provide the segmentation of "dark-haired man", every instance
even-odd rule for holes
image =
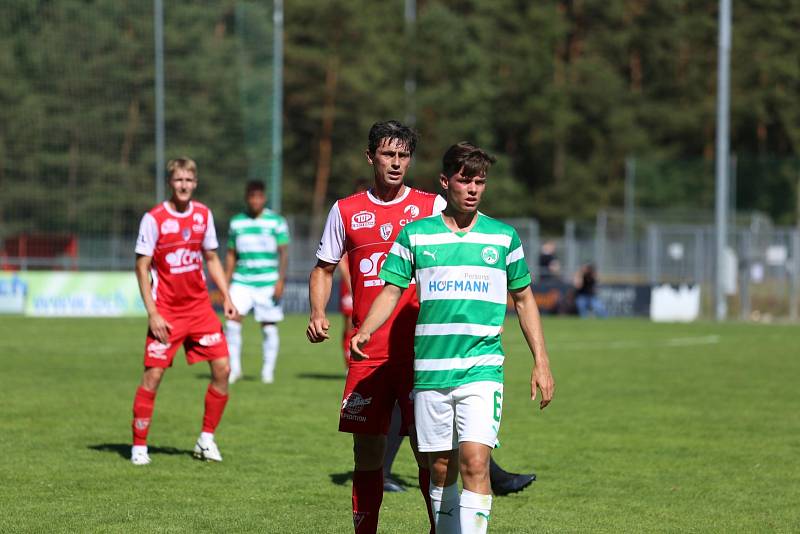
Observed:
[[[311,273],[309,283],[311,314],[306,334],[313,344],[328,339],[329,322],[324,311],[330,296],[334,269],[347,252],[353,295],[353,325],[357,330],[384,282],[377,276],[394,239],[405,225],[443,209],[444,201],[441,197],[405,186],[404,179],[417,144],[417,136],[414,130],[396,121],[375,123],[370,130],[365,157],[373,172],[373,188],[337,201],[330,211],[317,254],[318,261]],[[398,402],[403,418],[402,431],[412,433],[411,440],[418,463],[420,488],[428,506],[429,518],[432,524],[428,492],[430,477],[426,459],[417,453],[413,433],[413,406],[410,398],[413,376],[413,335],[419,306],[413,287],[401,295],[396,312],[384,326],[376,332],[369,347],[372,358],[350,363],[341,406],[339,430],[353,434],[354,447],[353,502],[353,520],[356,533],[376,533],[383,492],[383,465],[386,437],[394,405]]]
[[[534,400],[537,388],[542,392],[541,409],[549,405],[554,388],[538,310],[530,288],[531,280],[520,239],[512,227],[478,212],[493,157],[470,143],[462,142],[450,147],[444,156],[440,182],[447,198],[447,206],[442,214],[421,219],[406,225],[397,238],[378,276],[386,282],[350,344],[352,361],[369,361],[371,337],[395,311],[402,294],[415,282],[421,308],[415,329],[414,404],[418,449],[429,454],[432,482],[430,490],[437,534],[481,534],[487,531],[492,502],[489,467],[491,451],[497,444],[503,401],[503,351],[500,340],[506,308],[507,293],[511,294],[522,331],[535,359],[531,380],[531,395]],[[460,472],[464,489],[459,496],[456,480]]]
[[[268,384],[274,382],[274,371],[279,349],[279,335],[276,323],[284,319],[281,303],[287,271],[289,234],[286,219],[265,207],[266,200],[265,185],[260,181],[251,181],[246,186],[245,197],[247,208],[245,212],[236,215],[231,219],[228,234],[228,248],[226,258],[226,277],[230,284],[231,299],[241,315],[246,316],[252,308],[256,320],[260,323],[263,337],[262,348],[263,361],[261,373],[262,382]],[[241,353],[242,341],[241,317],[227,320],[226,333],[230,355],[230,383],[242,377]]]

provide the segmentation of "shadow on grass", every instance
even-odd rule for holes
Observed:
[[[333,473],[329,475],[332,483],[338,485],[342,486],[353,480],[353,471],[349,471],[342,473]],[[401,477],[391,473],[391,479],[404,488],[418,488],[418,485],[410,483]]]
[[[131,444],[127,443],[123,444],[119,443],[103,443],[105,444],[90,445],[86,448],[102,452],[109,452],[116,453],[123,458],[130,459],[131,451]],[[160,447],[150,445],[148,448],[148,454],[181,455],[193,456],[193,450],[184,449],[180,449],[173,447]]]
[[[346,375],[337,373],[300,373],[295,376],[302,379],[327,380],[344,380],[346,377]]]
[[[347,482],[352,480],[353,474],[352,470],[344,473],[336,473],[330,474],[331,482],[337,485],[341,486],[346,484]]]

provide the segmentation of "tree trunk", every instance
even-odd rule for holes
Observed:
[[[326,75],[322,116],[321,134],[319,144],[319,149],[312,206],[313,221],[322,216],[331,172],[332,150],[332,138],[335,119],[336,103],[336,93],[338,82],[338,73],[340,61],[338,56],[334,55],[329,59],[326,69]]]

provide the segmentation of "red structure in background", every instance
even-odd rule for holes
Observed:
[[[4,270],[17,270],[23,266],[31,270],[59,270],[63,269],[78,270],[78,240],[75,235],[67,234],[41,234],[21,234],[5,239],[0,254],[0,267]],[[63,258],[69,258],[66,263]]]

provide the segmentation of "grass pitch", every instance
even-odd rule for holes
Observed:
[[[145,320],[52,320],[5,317],[0,320],[0,352],[5,373],[0,390],[0,532],[216,532],[351,533],[350,510],[351,440],[336,430],[344,374],[337,342],[313,346],[304,339],[305,317],[294,316],[280,325],[282,344],[275,385],[259,383],[260,335],[252,320],[245,325],[245,380],[235,384],[217,439],[225,459],[222,464],[201,463],[189,456],[199,430],[208,371],[204,364],[188,367],[180,354],[161,386],[150,434],[152,466],[134,467],[128,462],[132,397],[140,376]],[[739,532],[800,530],[800,330],[795,326],[731,324],[656,325],[638,320],[586,321],[547,318],[545,328],[557,385],[554,403],[542,413],[529,400],[530,357],[513,318],[506,326],[506,395],[497,461],[510,471],[535,471],[540,479],[524,493],[494,499],[490,532]],[[393,470],[410,485],[408,493],[384,495],[381,533],[428,532],[411,452],[403,448]]]

